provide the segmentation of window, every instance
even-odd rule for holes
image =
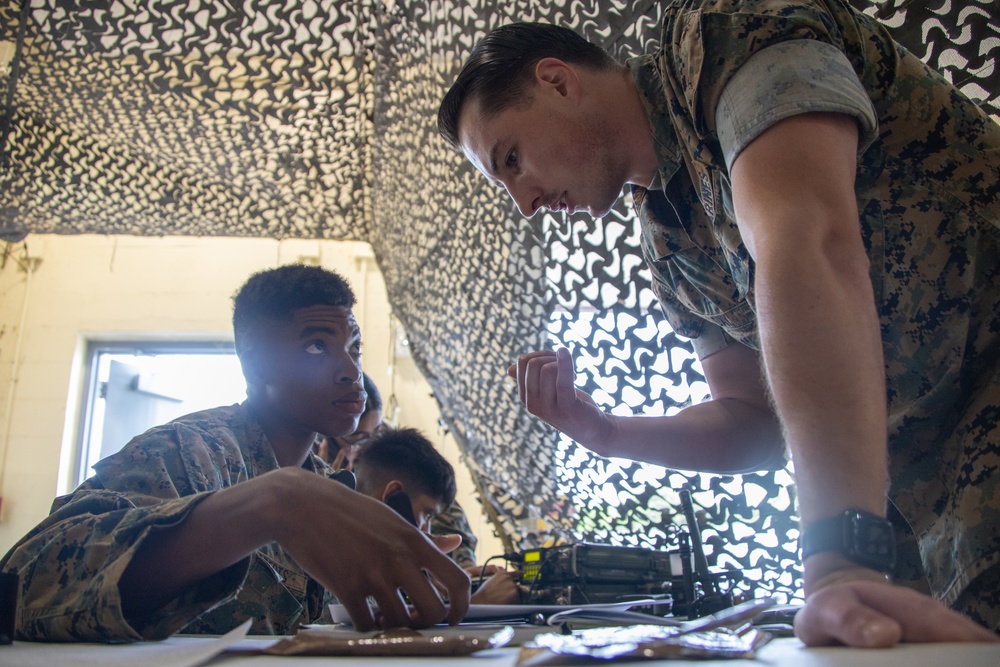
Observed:
[[[93,474],[92,466],[98,461],[120,450],[133,437],[150,428],[191,412],[243,401],[246,394],[246,385],[232,342],[123,342],[92,341],[87,346],[85,383],[75,467],[74,487]]]

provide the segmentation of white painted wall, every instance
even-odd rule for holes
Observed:
[[[47,515],[54,496],[70,492],[70,466],[76,441],[84,346],[89,338],[182,339],[231,340],[231,296],[253,271],[297,261],[317,262],[346,276],[360,301],[354,310],[362,330],[364,368],[380,389],[386,404],[394,392],[399,404],[398,424],[421,429],[456,467],[460,500],[480,541],[477,553],[480,563],[503,550],[475,497],[469,471],[459,460],[458,444],[438,426],[439,410],[427,384],[408,356],[396,357],[392,350],[392,330],[399,324],[392,319],[383,279],[368,244],[356,242],[166,237],[28,235],[25,241],[33,270],[28,276],[20,243],[10,246],[0,268],[0,547],[0,555]]]

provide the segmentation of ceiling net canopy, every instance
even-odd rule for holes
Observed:
[[[17,1],[0,10],[1,39],[16,44],[22,16],[26,18],[3,175],[3,210],[0,228],[8,237],[20,232],[207,235],[341,238],[364,232],[363,189],[372,129],[368,126],[372,88],[364,61],[369,51],[358,42],[368,34],[358,24],[362,3],[336,2],[322,9],[314,3],[114,2],[32,2],[25,14]]]
[[[369,0],[285,2],[62,2],[0,3],[0,80],[5,141],[0,168],[0,236],[15,242],[29,232],[358,239],[372,243],[395,313],[405,325],[413,356],[434,390],[446,424],[458,441],[481,491],[481,500],[511,550],[561,542],[587,541],[673,549],[683,520],[677,491],[692,490],[710,564],[742,571],[747,585],[791,597],[799,594],[796,509],[790,471],[736,476],[694,474],[595,456],[521,410],[505,370],[522,352],[565,344],[575,353],[579,385],[615,414],[668,414],[709,395],[697,358],[661,317],[640,255],[638,227],[626,197],[602,220],[551,212],[524,220],[504,192],[487,181],[436,135],[436,107],[475,42],[493,27],[517,20],[554,22],[577,30],[620,58],[651,51],[659,34],[661,2],[540,1],[414,2]],[[998,116],[1000,14],[993,0],[856,2],[857,6],[882,21],[904,44]]]

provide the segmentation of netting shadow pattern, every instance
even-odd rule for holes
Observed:
[[[575,353],[579,384],[613,414],[669,414],[709,394],[690,343],[674,335],[660,315],[638,249],[639,228],[626,200],[601,220],[547,213],[524,220],[509,199],[436,136],[437,105],[477,39],[495,26],[516,20],[551,21],[577,30],[621,58],[651,50],[658,36],[662,3],[651,0],[439,1],[200,2],[196,0],[125,3],[34,0],[25,14],[19,1],[0,4],[0,40],[14,44],[23,31],[19,76],[0,69],[0,86],[16,91],[1,113],[10,130],[0,166],[0,237],[14,241],[29,232],[358,239],[372,243],[396,315],[404,323],[414,358],[433,388],[448,427],[459,443],[481,491],[481,499],[509,550],[576,540],[671,549],[682,521],[677,490],[692,490],[710,565],[741,570],[752,587],[791,598],[800,594],[796,510],[791,470],[736,476],[696,474],[595,456],[521,410],[505,369],[522,352],[565,344]],[[855,2],[883,22],[902,42],[997,116],[1000,18],[992,0]]]

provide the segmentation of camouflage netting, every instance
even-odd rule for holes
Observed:
[[[509,549],[575,539],[672,549],[675,527],[683,525],[676,489],[690,487],[699,508],[711,565],[742,570],[757,587],[789,596],[798,594],[795,506],[789,472],[731,477],[683,473],[593,456],[520,410],[503,370],[521,352],[562,343],[574,349],[583,387],[614,413],[668,413],[705,396],[707,389],[688,343],[675,337],[659,315],[639,253],[637,224],[625,200],[602,221],[554,213],[523,219],[508,199],[435,135],[436,106],[474,42],[492,27],[515,20],[542,20],[572,27],[621,57],[649,50],[658,34],[661,2],[577,0],[396,2],[374,0],[236,3],[183,0],[136,2],[33,0],[0,4],[0,42],[22,43],[17,81],[8,67],[1,71],[3,132],[7,133],[0,168],[0,236],[14,242],[29,232],[355,239],[372,242],[395,312],[406,327],[412,349],[482,489],[482,499]],[[968,95],[999,114],[1000,13],[993,0],[856,2],[926,61],[947,73]]]

